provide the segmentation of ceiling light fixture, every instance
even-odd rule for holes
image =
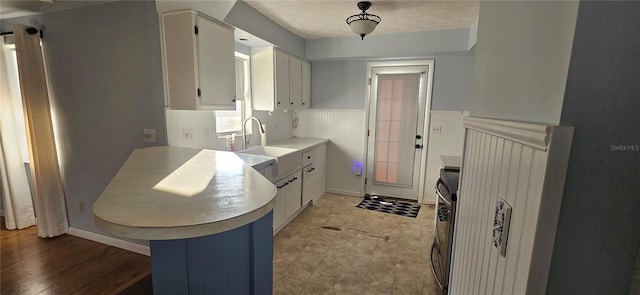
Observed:
[[[358,8],[363,11],[359,14],[353,15],[347,18],[346,22],[350,27],[354,33],[359,35],[363,41],[365,36],[373,32],[376,27],[381,20],[379,16],[372,14],[367,13],[366,10],[371,7],[372,3],[368,1],[362,1],[357,3]]]

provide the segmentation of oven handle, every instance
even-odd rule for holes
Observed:
[[[443,290],[443,286],[438,277],[436,273],[435,268],[433,261],[434,261],[433,254],[434,256],[434,250],[436,250],[436,241],[435,238],[431,248],[430,259],[431,257],[431,269],[436,282],[438,285],[440,290]]]
[[[436,187],[436,194],[438,195],[439,199],[441,199],[447,206],[451,206],[451,202],[446,199],[440,192],[437,188],[437,185]]]

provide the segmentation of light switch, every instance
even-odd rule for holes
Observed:
[[[495,214],[493,225],[493,246],[500,251],[500,255],[504,257],[506,254],[506,250],[508,238],[509,230],[512,208],[503,198],[499,198],[496,205]]]

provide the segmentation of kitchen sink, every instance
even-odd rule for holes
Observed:
[[[277,158],[285,156],[291,153],[297,152],[297,150],[293,149],[275,147],[263,146],[258,146],[250,148],[237,152],[239,153],[264,156]]]
[[[271,181],[276,181],[292,173],[301,168],[302,162],[301,154],[299,150],[293,149],[275,147],[265,146],[258,146],[235,152],[240,154],[270,158],[275,160],[273,171],[271,176],[266,175]]]

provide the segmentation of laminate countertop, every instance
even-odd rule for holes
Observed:
[[[107,233],[120,237],[137,239],[156,240],[181,239],[215,234],[249,224],[262,217],[273,209],[277,190],[273,184],[233,153],[213,150],[162,146],[134,150],[130,156],[94,204],[93,209],[96,226]]]

